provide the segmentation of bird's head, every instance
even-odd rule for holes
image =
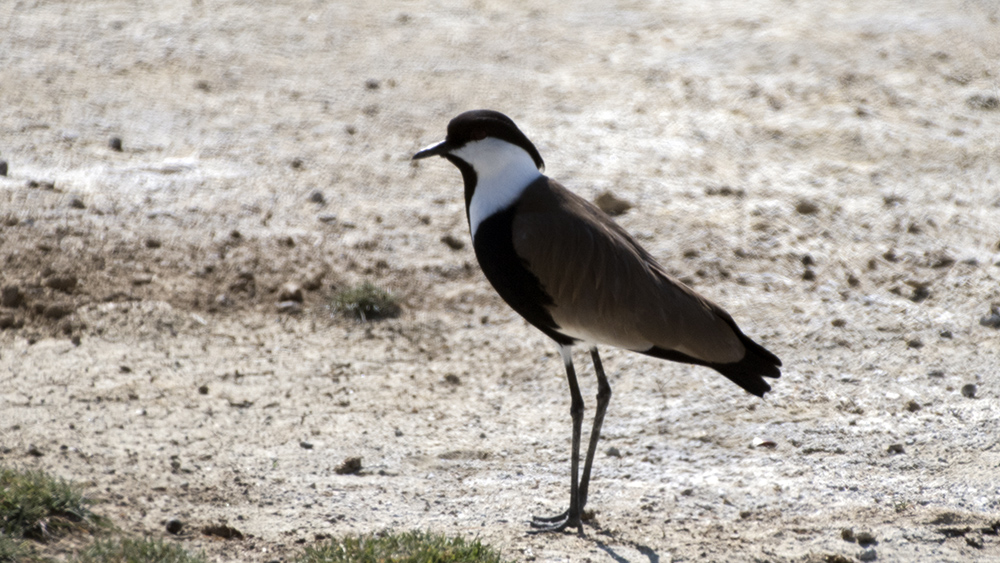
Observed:
[[[414,160],[435,156],[445,157],[465,173],[465,167],[471,167],[479,177],[503,172],[505,168],[512,166],[532,166],[537,170],[544,170],[544,163],[536,148],[510,118],[500,112],[489,110],[473,110],[462,113],[449,122],[446,139],[422,150],[413,155]]]

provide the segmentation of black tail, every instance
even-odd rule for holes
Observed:
[[[654,347],[641,353],[662,359],[705,366],[716,370],[751,394],[761,397],[772,388],[762,377],[779,378],[781,373],[779,368],[782,364],[779,358],[769,351],[746,336],[732,323],[733,327],[745,348],[746,352],[744,356],[740,361],[731,363],[711,363],[691,357],[677,351]]]

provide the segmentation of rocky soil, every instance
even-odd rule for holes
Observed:
[[[84,484],[102,512],[128,533],[167,537],[218,561],[288,561],[311,543],[342,534],[417,529],[481,538],[517,561],[1000,561],[1000,18],[997,4],[985,1],[851,2],[446,2],[189,1],[154,3],[8,0],[0,8],[0,210],[0,464],[47,471]],[[410,162],[414,151],[441,138],[449,118],[480,106],[508,113],[537,145],[551,175],[590,200],[608,192],[632,207],[618,218],[668,269],[729,310],[747,332],[783,358],[785,373],[762,402],[709,370],[603,350],[614,393],[597,458],[586,535],[526,535],[530,514],[561,511],[568,499],[569,399],[556,348],[503,304],[479,272],[468,238],[459,173],[444,160]],[[368,280],[400,296],[402,315],[365,324],[332,311],[335,293]],[[578,354],[589,408],[595,391],[588,358]]]

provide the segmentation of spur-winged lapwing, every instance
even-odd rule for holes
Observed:
[[[573,526],[581,531],[593,459],[611,392],[595,345],[606,344],[663,359],[711,367],[753,395],[761,396],[771,388],[761,376],[778,378],[781,360],[745,335],[726,311],[668,274],[638,242],[598,208],[541,173],[544,163],[536,148],[510,118],[496,111],[478,110],[462,113],[449,123],[445,140],[413,155],[413,160],[440,155],[458,167],[464,179],[466,210],[475,253],[485,275],[503,299],[517,312],[558,344],[567,374],[571,394],[572,440],[570,507],[566,512],[552,517],[533,517],[532,526],[543,531],[560,531]],[[571,358],[570,348],[577,343],[589,344],[598,382],[597,406],[582,475],[578,480],[580,440],[584,406]]]

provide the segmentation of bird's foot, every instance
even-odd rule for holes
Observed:
[[[569,510],[567,510],[557,515],[551,516],[538,516],[532,515],[532,523],[546,523],[559,522],[567,519],[569,514]]]
[[[560,514],[553,516],[546,517],[540,516],[533,516],[530,524],[533,529],[530,533],[562,532],[569,528],[577,528],[580,533],[583,534],[582,521],[579,514],[573,515],[567,510]]]

